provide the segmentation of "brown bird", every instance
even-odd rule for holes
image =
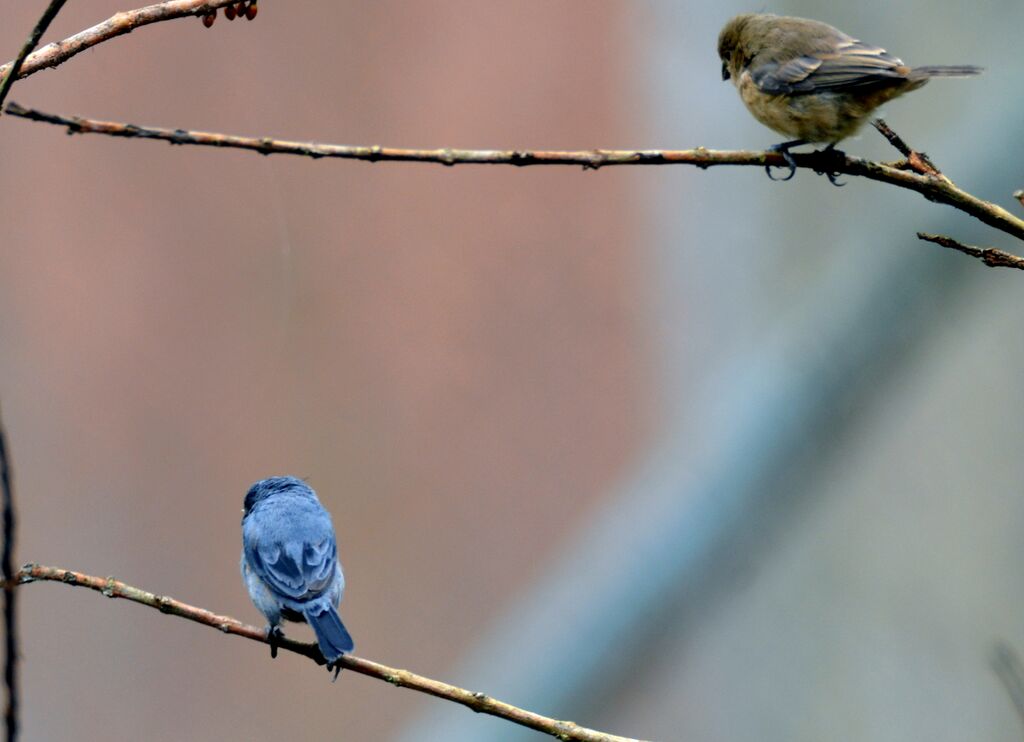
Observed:
[[[898,96],[921,87],[932,77],[965,77],[979,74],[983,69],[972,65],[910,67],[884,49],[860,41],[823,22],[807,19],[766,14],[741,14],[730,20],[719,34],[718,52],[721,59],[723,80],[732,79],[749,111],[764,125],[792,139],[768,149],[782,154],[791,171],[783,180],[794,177],[796,165],[789,151],[791,147],[812,143],[826,143],[825,153],[833,151],[837,142],[853,134],[871,115],[877,107]],[[836,185],[835,173],[826,173]]]

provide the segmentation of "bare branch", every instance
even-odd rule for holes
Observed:
[[[52,0],[37,22],[15,60],[7,67],[0,84],[0,105],[2,105],[14,82],[18,77],[26,58],[36,46],[50,24],[67,0]]]
[[[961,243],[947,236],[918,232],[917,237],[922,240],[934,243],[947,248],[953,249],[979,259],[991,267],[1009,267],[1024,270],[1024,258],[995,248],[981,248]]]
[[[16,612],[16,592],[13,588],[16,574],[13,567],[13,561],[16,533],[16,522],[13,499],[12,472],[7,453],[5,431],[0,420],[0,487],[3,499],[3,547],[0,565],[4,581],[4,622],[6,634],[5,648],[4,680],[7,693],[4,716],[5,720],[6,738],[9,742],[16,740],[19,729],[19,703],[17,670],[18,650]]]
[[[356,146],[245,137],[207,132],[153,127],[59,115],[25,108],[11,101],[6,110],[9,115],[67,127],[68,133],[90,133],[118,137],[162,140],[173,144],[242,149],[265,154],[286,154],[317,158],[335,158],[376,162],[400,161],[442,164],[448,166],[471,164],[526,166],[559,165],[581,166],[585,169],[632,165],[691,165],[704,169],[714,166],[786,166],[782,155],[774,152],[709,150],[702,147],[688,150],[618,150],[552,151],[432,149],[402,149],[377,146]],[[997,205],[978,198],[960,189],[944,176],[911,171],[834,152],[824,155],[817,153],[792,153],[797,167],[863,177],[920,193],[929,200],[952,206],[1003,232],[1024,240],[1024,221]]]
[[[41,70],[58,66],[77,54],[101,43],[128,33],[142,26],[189,16],[204,16],[214,12],[219,8],[235,4],[238,0],[170,0],[134,10],[120,12],[100,23],[63,40],[46,45],[26,58],[17,77],[24,78]],[[0,66],[0,74],[7,72],[14,63],[8,63]]]
[[[337,663],[345,668],[383,681],[463,705],[476,712],[491,715],[567,741],[592,742],[640,742],[633,739],[607,734],[581,727],[572,722],[556,720],[501,702],[482,693],[467,690],[403,670],[390,667],[351,655],[344,655]],[[151,607],[164,613],[181,617],[219,630],[225,633],[268,644],[267,632],[263,629],[244,624],[236,619],[183,603],[166,596],[157,595],[126,584],[111,577],[103,578],[59,568],[27,564],[13,577],[18,585],[39,581],[52,581],[89,588],[111,598],[120,598]],[[302,643],[285,637],[276,641],[278,647],[309,658],[321,665],[326,663],[315,643]]]

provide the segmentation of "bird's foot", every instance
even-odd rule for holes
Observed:
[[[793,178],[796,174],[797,166],[792,154],[788,151],[792,147],[797,146],[807,143],[803,140],[792,140],[768,147],[766,151],[780,154],[789,170],[789,173],[785,177],[777,178],[772,175],[771,169],[772,165],[765,164],[765,170],[770,180],[777,181],[787,181]]]
[[[279,644],[284,638],[284,633],[280,627],[275,625],[276,626],[269,626],[267,630],[267,640],[270,647],[270,651],[272,659],[277,657]]]
[[[819,158],[822,168],[815,167],[816,174],[826,176],[831,184],[838,187],[846,185],[838,180],[839,173],[835,167],[845,161],[845,153],[835,148],[834,142],[823,149],[815,152],[816,157]]]
[[[340,658],[332,662],[327,662],[326,666],[329,673],[333,672],[333,676],[331,682],[335,683],[342,669]]]

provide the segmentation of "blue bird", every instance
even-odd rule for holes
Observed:
[[[346,585],[338,556],[335,535],[330,515],[321,505],[314,491],[302,480],[288,476],[264,479],[252,485],[245,497],[242,522],[242,540],[241,573],[252,602],[268,621],[268,636],[272,658],[277,656],[277,643],[284,635],[280,627],[281,620],[307,622],[314,631],[320,650],[327,662],[328,670],[341,671],[337,661],[343,654],[351,652],[355,644],[336,611]]]

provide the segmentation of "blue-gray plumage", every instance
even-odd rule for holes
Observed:
[[[252,485],[245,497],[242,524],[243,544],[241,562],[242,576],[252,601],[267,619],[272,656],[277,656],[276,640],[284,635],[279,626],[282,620],[305,622],[311,626],[329,669],[338,669],[336,662],[343,654],[353,651],[353,642],[337,612],[345,584],[330,515],[321,505],[314,491],[302,480],[289,476],[264,479]]]

